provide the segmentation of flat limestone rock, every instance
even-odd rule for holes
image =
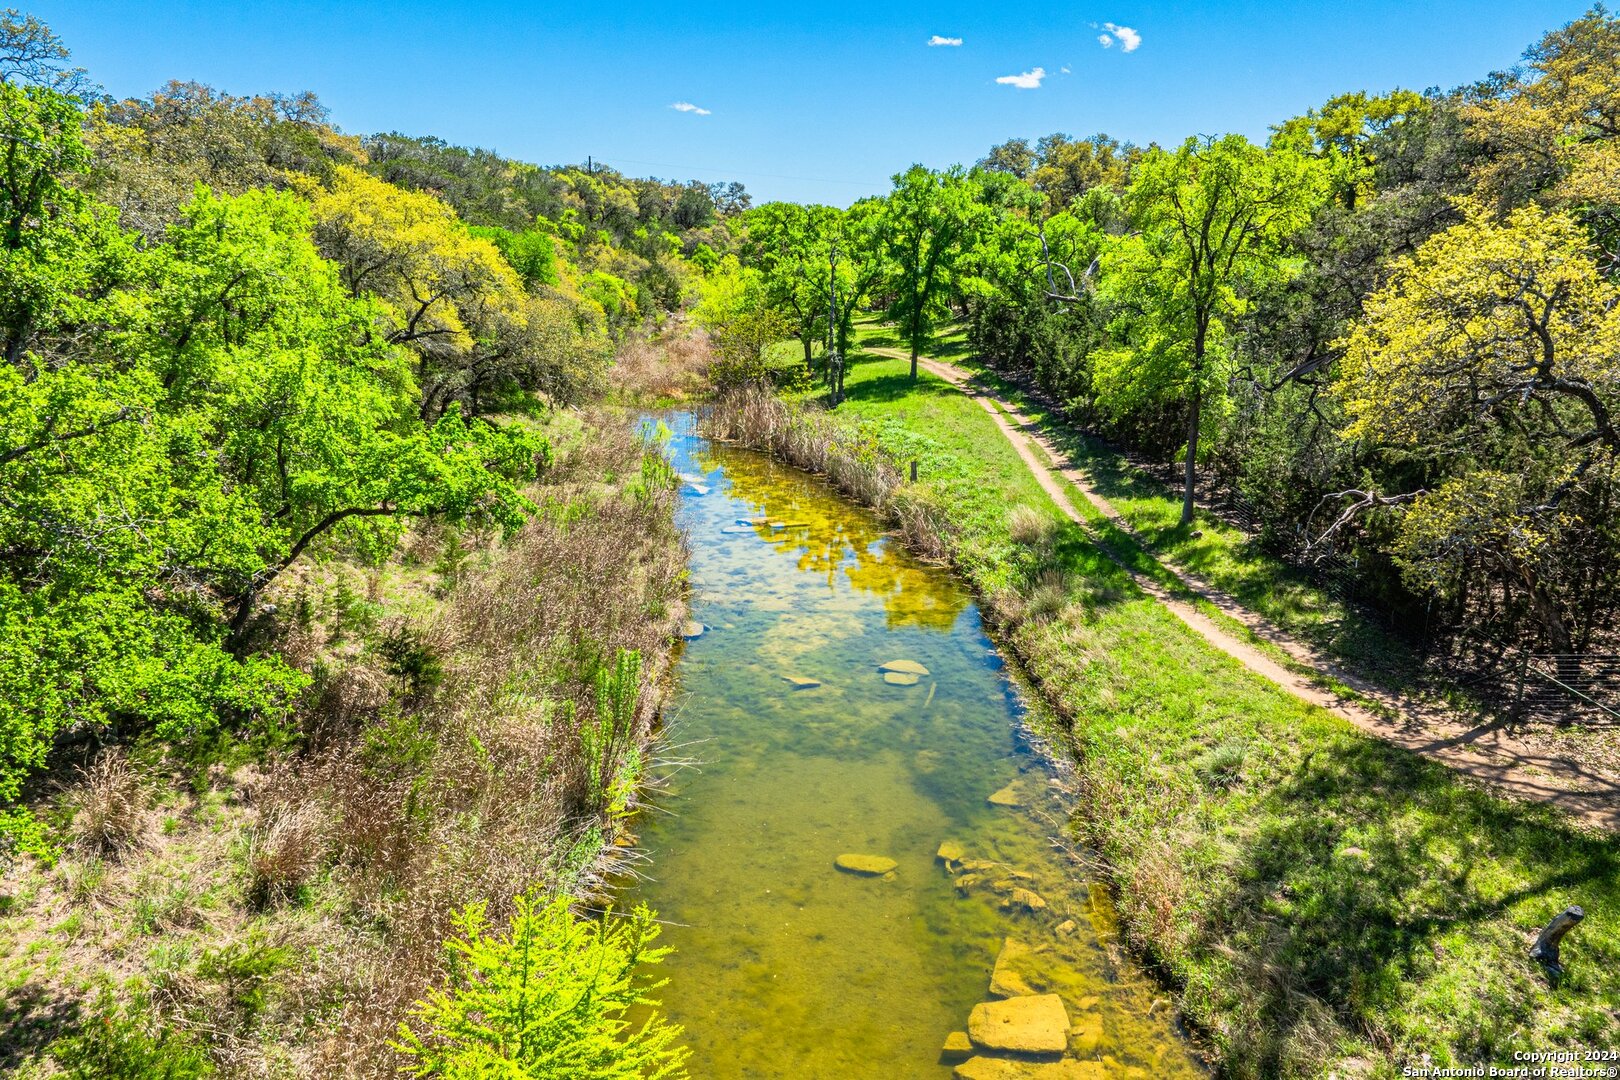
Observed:
[[[815,679],[801,676],[786,675],[781,677],[787,682],[796,690],[814,689],[823,685],[820,681]]]
[[[1039,994],[982,1003],[974,1007],[969,1018],[968,1033],[973,1044],[981,1049],[1011,1053],[1038,1054],[1061,1054],[1067,1049],[1070,1021],[1061,999],[1057,994]]]
[[[1076,1056],[1082,1058],[1092,1058],[1096,1056],[1103,1037],[1103,1025],[1101,1016],[1095,1013],[1089,1013],[1076,1021],[1070,1032],[1070,1050]]]
[[[890,671],[884,673],[883,677],[885,682],[892,685],[905,686],[912,686],[918,684],[919,676],[911,673]]]
[[[936,860],[945,863],[948,867],[960,864],[965,856],[965,848],[960,842],[948,840],[941,843],[936,853]]]
[[[971,1041],[965,1032],[951,1032],[945,1039],[941,1053],[941,1060],[946,1063],[962,1062],[973,1055],[973,1047]]]
[[[1044,898],[1030,890],[1022,888],[1014,888],[1002,904],[1005,909],[1020,908],[1031,913],[1045,909],[1048,905]]]
[[[1038,994],[1049,987],[1037,971],[1038,963],[1036,950],[1023,943],[1010,938],[1004,940],[995,962],[990,984],[990,994],[1002,998],[1011,998]]]
[[[973,1057],[956,1066],[953,1072],[954,1080],[1110,1080],[1103,1062],[1067,1060],[1053,1062],[1035,1062],[984,1057]]]
[[[987,801],[992,805],[1013,808],[1023,807],[1023,801],[1012,784],[1008,785],[990,795]]]
[[[885,672],[902,673],[920,676],[926,676],[930,674],[930,670],[918,662],[907,660],[896,660],[887,662],[879,666],[878,670]]]
[[[894,871],[898,865],[895,860],[879,856],[859,854],[840,854],[835,861],[835,866],[842,871],[862,876],[881,876]]]
[[[680,636],[687,640],[692,640],[700,637],[706,632],[707,628],[704,624],[698,621],[688,619],[681,625]]]
[[[1066,919],[1054,928],[1054,932],[1058,937],[1066,938],[1074,934],[1078,929],[1076,922],[1071,919]]]

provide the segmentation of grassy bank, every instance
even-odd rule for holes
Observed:
[[[278,584],[258,648],[278,650],[313,679],[292,724],[193,747],[138,738],[72,753],[37,791],[34,806],[63,846],[58,859],[19,858],[0,881],[0,1072],[17,1076],[382,1077],[400,1075],[406,1060],[390,1046],[415,1001],[444,980],[453,914],[485,901],[489,920],[503,927],[515,897],[536,889],[590,900],[610,869],[658,708],[658,689],[681,608],[684,557],[667,466],[634,439],[623,417],[556,415],[550,423],[559,461],[528,493],[542,511],[517,534],[504,538],[447,529],[418,530],[374,565],[321,561]]]
[[[1302,704],[1211,648],[1152,600],[1053,508],[980,406],[928,376],[910,384],[905,361],[864,358],[854,367],[837,417],[792,420],[834,443],[868,447],[875,462],[919,462],[922,480],[904,497],[932,508],[946,546],[1062,718],[1086,796],[1076,830],[1104,856],[1130,942],[1179,989],[1182,1012],[1206,1034],[1221,1065],[1233,1076],[1395,1075],[1428,1053],[1436,1064],[1508,1063],[1516,1050],[1620,1045],[1620,842],[1573,832],[1545,809],[1504,802],[1462,783],[1445,769],[1361,735],[1335,716]],[[1565,943],[1568,974],[1556,987],[1525,955],[1536,929],[1571,902],[1584,905],[1589,918]]]

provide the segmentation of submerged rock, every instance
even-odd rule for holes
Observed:
[[[692,640],[701,637],[708,628],[705,624],[695,620],[688,619],[681,625],[680,636],[687,640]]]
[[[918,662],[907,660],[895,660],[879,665],[878,671],[908,674],[919,676],[926,676],[930,674],[930,670]]]
[[[1102,1062],[1066,1060],[1051,1062],[1037,1062],[984,1057],[974,1057],[956,1066],[953,1075],[954,1080],[1109,1080],[1110,1076]]]
[[[859,854],[841,854],[835,860],[835,866],[842,871],[862,876],[881,876],[893,872],[898,865],[895,860],[879,856]]]
[[[936,853],[936,860],[945,864],[949,870],[961,865],[966,850],[960,842],[948,840],[941,843]]]
[[[1020,908],[1031,913],[1044,909],[1048,906],[1046,901],[1038,894],[1025,888],[1013,888],[1009,896],[1002,903],[1002,907],[1008,909]]]
[[[1077,1057],[1090,1058],[1095,1056],[1101,1043],[1103,1034],[1102,1017],[1092,1012],[1077,1020],[1070,1030],[1070,1050]]]
[[[987,801],[993,805],[1014,808],[1022,807],[1024,803],[1012,784],[1007,785],[989,796]]]
[[[910,686],[918,684],[919,676],[915,674],[893,671],[884,673],[883,678],[887,684],[902,686]]]
[[[818,680],[811,678],[800,676],[785,675],[781,677],[787,682],[796,690],[802,690],[820,687],[823,684]]]
[[[1054,933],[1059,937],[1066,938],[1074,934],[1078,929],[1076,922],[1071,919],[1066,919],[1054,928]]]
[[[1036,969],[1038,965],[1036,949],[1008,937],[1004,941],[995,962],[990,984],[990,995],[1002,998],[1011,998],[1037,994],[1047,989],[1047,985]]]
[[[941,1052],[941,1060],[946,1063],[953,1063],[960,1062],[972,1056],[973,1048],[971,1041],[965,1032],[951,1032],[945,1039]]]
[[[982,1003],[974,1007],[969,1017],[968,1034],[975,1047],[1002,1052],[1032,1054],[1062,1054],[1067,1048],[1070,1022],[1061,998],[1055,994],[1040,994]]]

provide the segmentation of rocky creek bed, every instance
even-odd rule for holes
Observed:
[[[685,481],[681,518],[691,545],[694,595],[667,752],[695,763],[675,770],[639,825],[646,864],[634,891],[667,919],[664,1010],[685,1027],[695,1077],[955,1077],[978,1080],[1201,1076],[1205,1072],[1174,1025],[1167,994],[1129,963],[1118,946],[1106,891],[1091,880],[1081,856],[1051,839],[1062,831],[1058,784],[1024,737],[1020,701],[965,589],[944,569],[921,564],[883,534],[877,522],[814,479],[749,452],[714,446],[693,435],[688,417],[674,417],[670,455]]]

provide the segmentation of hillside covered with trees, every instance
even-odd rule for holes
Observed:
[[[741,260],[715,292],[716,325],[740,324],[736,310],[770,313],[801,343],[806,368],[824,379],[830,284],[838,299],[837,353],[852,353],[851,321],[864,310],[884,311],[913,355],[957,341],[997,372],[1031,380],[1079,423],[1154,462],[1181,461],[1188,522],[1197,496],[1233,495],[1276,547],[1302,561],[1354,566],[1357,594],[1386,610],[1415,637],[1453,641],[1457,650],[1498,654],[1512,641],[1554,654],[1609,650],[1620,591],[1620,534],[1614,529],[1620,258],[1620,22],[1598,8],[1536,44],[1522,67],[1449,92],[1349,92],[1277,125],[1264,145],[1233,135],[1139,148],[1105,136],[1009,139],[972,166],[898,173],[892,193],[848,207],[761,204],[744,214]]]

